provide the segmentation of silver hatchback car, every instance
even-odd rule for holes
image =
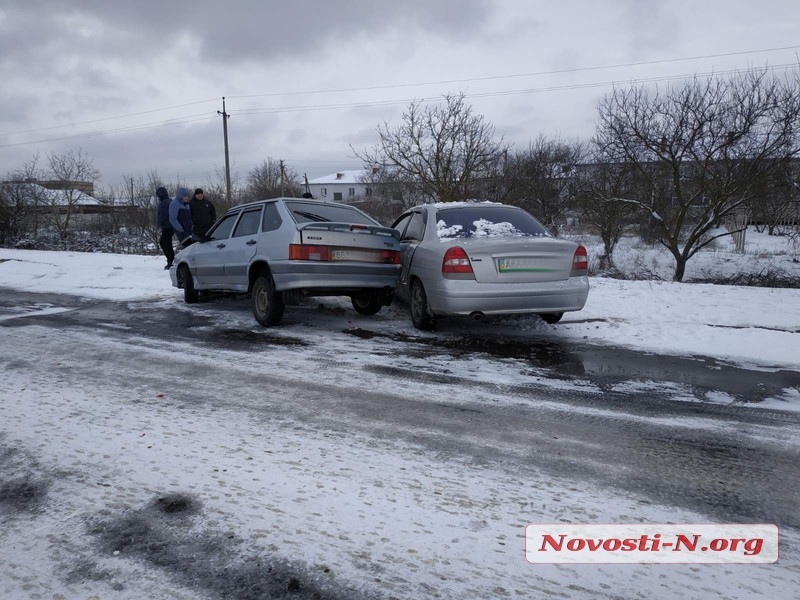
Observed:
[[[437,318],[449,315],[462,315],[480,319],[485,315],[536,313],[549,323],[559,322],[564,312],[581,310],[585,305],[589,290],[587,253],[584,247],[574,242],[554,238],[535,218],[521,208],[492,202],[431,203],[415,207],[402,214],[392,226],[400,232],[402,273],[395,294],[409,304],[413,326],[423,330],[434,329]]]
[[[237,206],[228,211],[211,229],[204,240],[191,243],[177,254],[170,272],[173,286],[183,289],[186,303],[197,302],[201,291],[224,291],[250,293],[253,313],[259,323],[266,326],[278,324],[283,317],[285,305],[295,303],[303,296],[350,296],[355,311],[367,315],[374,314],[391,302],[393,290],[400,276],[399,234],[395,229],[384,227],[354,206],[296,198],[277,198]]]

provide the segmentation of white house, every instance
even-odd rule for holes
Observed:
[[[360,170],[345,170],[308,181],[309,189],[314,198],[327,201],[347,203],[356,203],[370,199],[374,192],[374,184],[360,181],[368,174],[368,170]]]

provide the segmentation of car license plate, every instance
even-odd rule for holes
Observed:
[[[498,259],[498,270],[500,273],[523,272],[550,272],[556,270],[548,265],[548,261],[544,259],[530,258],[521,258],[502,258]]]
[[[331,260],[336,261],[348,261],[371,262],[380,262],[381,256],[379,252],[367,250],[345,249],[333,249],[331,252]]]

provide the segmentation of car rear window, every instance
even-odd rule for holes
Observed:
[[[506,236],[549,236],[550,234],[544,226],[528,213],[521,209],[505,206],[494,206],[487,204],[472,206],[461,206],[450,208],[438,208],[436,215],[437,232],[440,239]]]
[[[321,204],[317,203],[291,202],[286,202],[286,206],[294,219],[298,224],[310,222],[337,222],[370,225],[379,225],[379,223],[356,209],[345,205],[330,203]]]

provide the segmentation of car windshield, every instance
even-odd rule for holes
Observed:
[[[438,208],[436,216],[437,231],[439,239],[510,236],[550,236],[546,228],[533,217],[523,210],[514,207],[486,205],[462,206],[450,208]]]
[[[349,223],[371,225],[377,225],[378,223],[356,209],[345,205],[330,203],[287,202],[286,205],[295,221],[299,224],[310,222],[334,222]]]

